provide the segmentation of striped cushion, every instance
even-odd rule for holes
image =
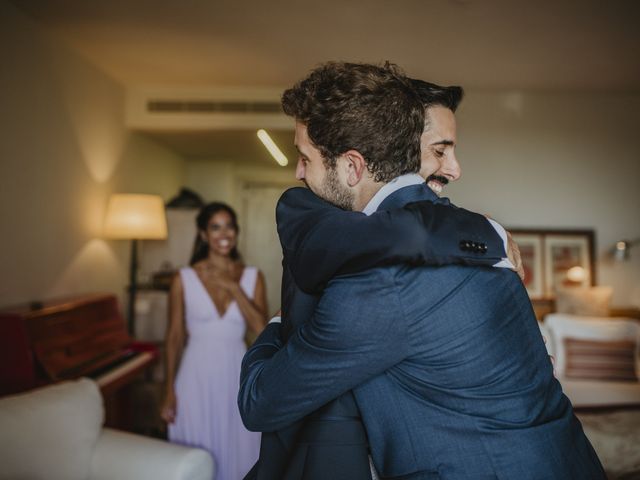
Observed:
[[[621,381],[638,381],[635,371],[635,357],[636,347],[635,342],[626,340],[608,341],[585,340],[567,337],[564,341],[566,352],[566,359],[565,376],[569,378],[591,379]]]

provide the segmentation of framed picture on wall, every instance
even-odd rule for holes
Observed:
[[[530,298],[535,299],[543,298],[545,294],[544,290],[543,259],[543,237],[537,234],[513,233],[513,238],[519,247],[524,270],[524,283]]]
[[[589,286],[595,284],[594,257],[594,230],[515,229],[509,230],[519,247],[525,273],[524,283],[531,299],[554,299],[558,289],[574,286]]]
[[[546,234],[545,239],[545,274],[546,296],[551,297],[555,296],[557,289],[575,286],[582,286],[586,287],[592,285],[592,239],[589,235],[579,234]]]

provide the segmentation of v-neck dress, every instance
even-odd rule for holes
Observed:
[[[242,423],[237,404],[241,364],[246,348],[244,341],[246,323],[236,302],[232,301],[221,317],[208,291],[193,268],[182,268],[180,272],[184,294],[185,318],[188,337],[174,385],[177,399],[177,412],[175,422],[169,425],[169,440],[176,443],[203,448],[211,453],[216,464],[215,480],[241,480],[258,458],[261,434],[247,431]],[[258,272],[255,267],[245,267],[239,283],[249,298],[253,298]]]

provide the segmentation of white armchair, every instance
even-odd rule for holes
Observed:
[[[640,374],[640,323],[633,319],[609,317],[591,317],[557,313],[546,315],[544,323],[540,325],[542,333],[547,339],[547,349],[550,355],[554,355],[556,362],[555,368],[564,392],[570,399],[574,407],[582,408],[591,407],[606,407],[640,405],[640,381],[621,381],[614,378],[606,379],[573,378],[567,375],[567,356],[565,339],[572,339],[594,341],[624,341],[635,342],[635,349],[636,375]]]
[[[143,479],[166,480],[211,480],[214,476],[214,466],[210,455],[204,450],[179,446],[162,441],[118,431],[102,428],[104,414],[101,395],[95,383],[87,378],[72,382],[66,382],[17,395],[0,398],[0,480],[22,478],[56,480],[112,480]]]

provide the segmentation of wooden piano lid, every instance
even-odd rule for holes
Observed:
[[[108,364],[121,355],[123,350],[133,341],[126,331],[125,322],[118,308],[116,296],[107,294],[90,294],[80,296],[59,298],[43,302],[42,308],[32,309],[29,304],[6,309],[0,312],[0,316],[21,317],[24,322],[33,352],[38,363],[49,379],[53,381],[77,377],[88,374],[94,370]]]
[[[88,294],[62,296],[46,300],[29,302],[0,308],[0,318],[10,315],[19,316],[25,318],[50,314],[58,311],[69,310],[73,309],[85,304],[98,302],[115,300],[115,296],[111,294],[101,293],[86,293]]]

